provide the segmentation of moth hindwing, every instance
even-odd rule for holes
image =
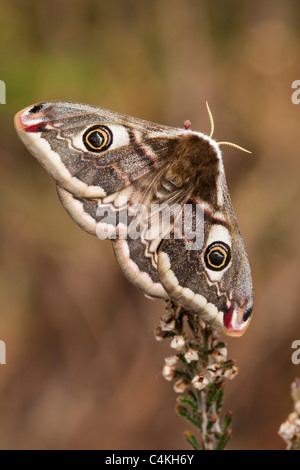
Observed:
[[[175,300],[188,310],[199,313],[206,322],[222,332],[232,335],[241,335],[249,324],[253,303],[253,292],[250,268],[227,188],[221,152],[217,142],[203,133],[191,131],[187,125],[185,129],[173,128],[148,122],[92,106],[75,103],[57,101],[37,104],[20,111],[15,118],[15,125],[19,136],[27,148],[40,162],[56,182],[59,198],[69,214],[84,230],[101,238],[111,238],[117,260],[126,277],[149,296]]]

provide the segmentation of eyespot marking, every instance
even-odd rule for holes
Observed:
[[[113,139],[112,132],[108,127],[99,125],[94,125],[86,130],[83,136],[83,142],[88,151],[95,152],[102,152],[106,150],[111,146]]]
[[[215,271],[220,271],[226,268],[230,262],[231,256],[230,247],[223,242],[218,241],[209,245],[206,250],[204,255],[205,263],[208,269]]]

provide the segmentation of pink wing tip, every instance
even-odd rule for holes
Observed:
[[[45,118],[43,114],[43,108],[44,108],[43,104],[35,104],[37,105],[30,106],[17,113],[15,117],[15,125],[18,131],[35,132],[39,132],[44,126],[45,122]]]

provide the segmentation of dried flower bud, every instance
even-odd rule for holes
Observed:
[[[166,357],[165,359],[165,363],[170,366],[172,366],[176,365],[179,359],[178,356],[174,355],[172,356]]]
[[[201,374],[197,374],[192,380],[192,385],[193,385],[195,389],[200,390],[204,389],[209,383],[209,382],[202,372]]]
[[[297,401],[295,404],[295,410],[300,418],[300,401]]]
[[[226,379],[232,380],[239,372],[239,368],[237,366],[233,365],[230,367],[226,368],[223,374]]]
[[[296,413],[290,413],[288,417],[287,421],[281,424],[280,428],[278,433],[282,438],[289,446],[290,442],[290,441],[294,440],[297,436],[297,432],[298,430],[298,434],[300,430],[299,427],[297,431],[297,427],[294,422],[296,415],[297,417]]]
[[[220,365],[216,363],[209,365],[206,369],[210,376],[212,381],[216,379],[215,378],[220,376],[221,374],[222,376],[222,369]]]
[[[213,414],[209,416],[209,421],[212,422],[216,422],[218,418],[218,415],[217,414]]]
[[[298,418],[294,420],[294,422],[298,429],[298,434],[300,439],[299,431],[300,433],[300,419]]]
[[[298,378],[296,378],[293,382],[291,386],[291,395],[293,399],[295,402],[300,401],[300,379]]]
[[[287,420],[280,426],[278,433],[287,444],[287,450],[295,450],[300,448],[300,379],[296,378],[293,382],[291,386],[291,395],[294,401],[294,412],[290,413]]]
[[[175,368],[174,366],[170,366],[166,364],[163,367],[162,374],[165,379],[169,381],[170,381],[174,378],[175,372]]]
[[[184,336],[178,335],[176,337],[175,335],[171,342],[170,347],[177,350],[181,350],[184,346],[185,345],[185,341],[183,337]]]
[[[154,329],[154,335],[156,340],[158,341],[162,341],[166,336],[164,332],[162,330],[160,326],[156,325]]]
[[[197,361],[199,358],[198,353],[197,351],[193,349],[189,349],[184,355],[185,360],[189,363],[191,363],[193,361]]]
[[[211,354],[215,361],[220,363],[225,361],[227,357],[227,349],[226,347],[222,347],[214,350]]]
[[[160,322],[161,327],[163,331],[173,331],[175,328],[175,320],[172,320],[168,322],[164,322],[162,319]]]
[[[174,313],[170,314],[168,314],[162,315],[160,321],[160,325],[163,331],[171,331],[175,329],[175,320]]]
[[[186,389],[188,387],[188,383],[187,383],[182,379],[180,379],[176,381],[173,387],[175,393],[183,393]]]

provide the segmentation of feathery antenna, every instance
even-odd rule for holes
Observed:
[[[209,137],[212,138],[214,131],[214,122],[212,114],[207,101],[206,102],[206,107],[207,109],[211,128]],[[251,154],[252,152],[236,144],[229,142],[217,142],[219,146],[220,145],[227,145],[238,149],[247,153],[249,153]]]
[[[218,142],[218,145],[227,145],[238,149],[247,153],[250,153],[251,155],[252,152],[236,144],[229,142]]]
[[[212,114],[207,101],[206,102],[206,106],[208,113],[210,124],[210,133],[209,137],[212,138],[214,131],[214,122]]]

